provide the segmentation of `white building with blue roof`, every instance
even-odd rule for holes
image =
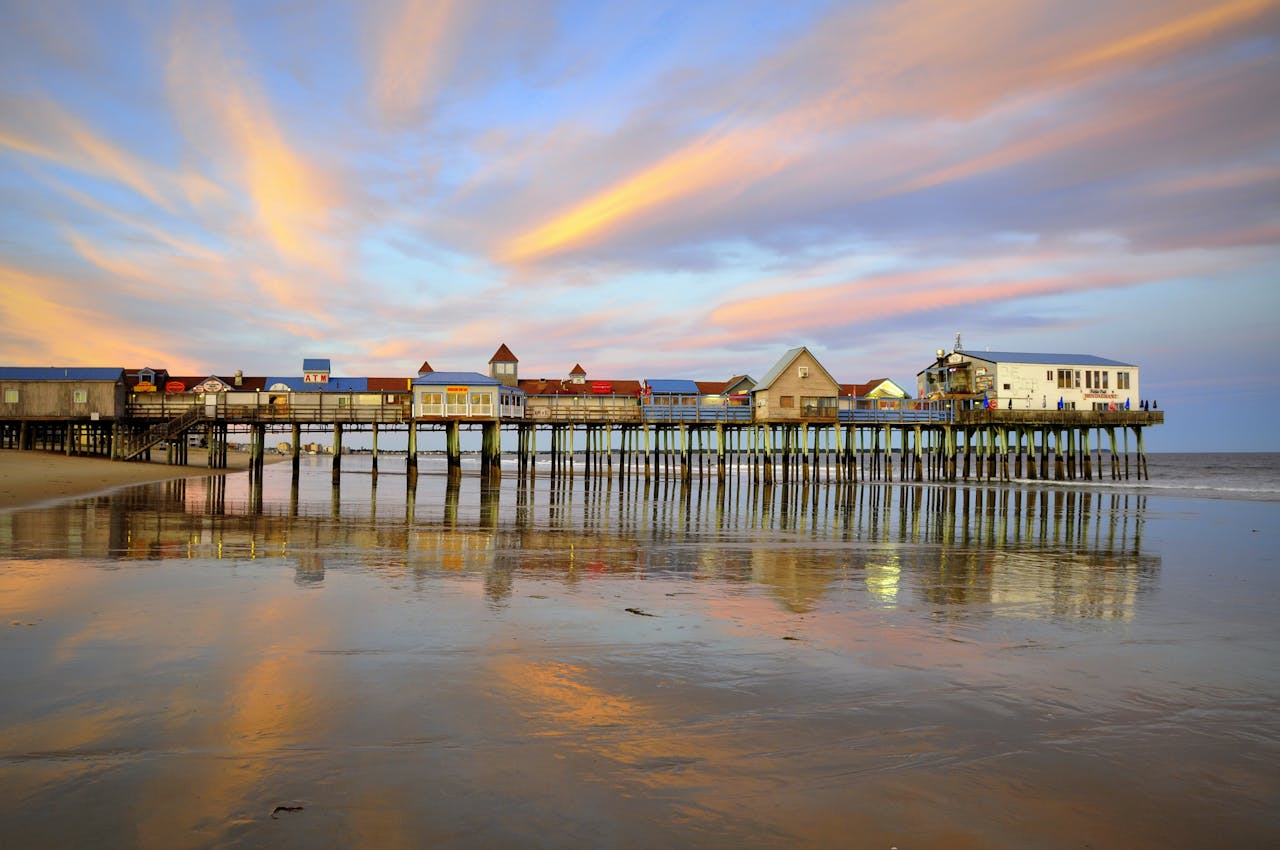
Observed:
[[[1139,369],[1137,365],[1093,355],[1081,354],[955,350],[949,353],[939,348],[934,363],[917,374],[918,395],[922,398],[950,398],[1002,409],[1124,410],[1138,408],[1140,404]]]
[[[526,392],[518,387],[508,385],[493,377],[476,372],[424,371],[409,383],[412,393],[412,415],[415,420],[458,419],[477,421],[497,421],[503,419],[524,418]]]

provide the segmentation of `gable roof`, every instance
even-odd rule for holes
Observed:
[[[801,346],[787,350],[760,382],[755,385],[753,392],[768,389],[785,371],[791,364],[803,354],[808,354],[818,368],[832,385],[839,387],[840,385],[805,346]]]
[[[512,353],[505,343],[502,343],[494,354],[490,359],[489,363],[502,362],[518,362],[518,358]]]
[[[575,366],[570,370],[569,375],[581,375],[585,376],[587,373],[580,364],[575,364]]]
[[[854,384],[841,384],[841,390],[843,394],[858,397],[867,397],[884,385],[889,385],[887,391],[891,393],[901,392],[905,395],[907,391],[889,378],[877,378],[866,382]],[[894,395],[888,397],[898,397]]]
[[[424,361],[418,371],[419,376],[434,371],[431,367],[428,361]]]

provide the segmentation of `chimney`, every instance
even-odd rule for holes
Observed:
[[[234,374],[234,385],[238,387],[242,386],[243,380],[243,374],[242,370],[237,369]]]

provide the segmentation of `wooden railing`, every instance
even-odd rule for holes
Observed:
[[[131,460],[161,442],[179,438],[193,425],[200,421],[203,417],[203,411],[199,409],[193,409],[181,414],[173,419],[153,426],[134,440],[121,456],[122,460]]]

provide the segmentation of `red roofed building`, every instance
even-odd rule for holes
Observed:
[[[518,359],[503,342],[489,361],[489,375],[504,385],[512,387],[518,386]]]

